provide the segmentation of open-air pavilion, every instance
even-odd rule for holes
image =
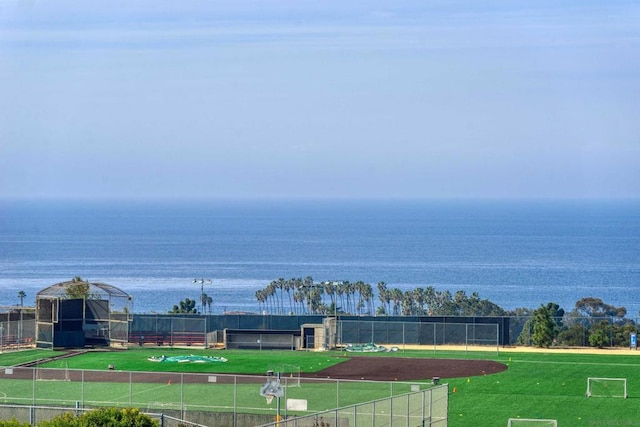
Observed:
[[[75,278],[70,281],[58,283],[42,290],[36,294],[36,346],[42,348],[82,348],[86,346],[126,346],[128,341],[129,322],[131,322],[131,297],[119,288],[108,284],[85,281],[79,278]]]

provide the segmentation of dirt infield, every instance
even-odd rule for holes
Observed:
[[[349,360],[314,374],[303,374],[302,376],[310,378],[321,378],[386,381],[430,380],[434,377],[447,378],[452,378],[485,375],[501,372],[507,369],[506,365],[494,361],[478,360],[446,359],[429,359],[398,357],[359,357],[351,357]]]

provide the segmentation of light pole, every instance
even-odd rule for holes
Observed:
[[[201,309],[201,313],[204,314],[204,300],[203,302],[204,296],[204,284],[206,283],[211,284],[213,280],[209,279],[202,278],[198,279],[193,279],[192,283],[200,283],[201,285],[201,292],[200,299]]]

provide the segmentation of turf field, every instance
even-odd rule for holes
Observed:
[[[401,353],[383,353],[375,357],[470,358],[494,360],[508,365],[508,369],[502,373],[440,380],[449,383],[449,426],[506,426],[508,418],[530,418],[557,419],[560,426],[640,426],[640,353],[606,355],[568,354],[551,351],[535,353],[457,352],[408,350]],[[85,400],[122,405],[133,403],[142,407],[181,401],[198,408],[222,411],[233,407],[238,401],[259,411],[266,411],[264,398],[258,395],[255,384],[187,384],[177,388],[181,377],[191,372],[265,375],[266,369],[283,365],[300,366],[301,372],[316,372],[344,360],[345,354],[341,352],[235,351],[209,351],[198,349],[165,349],[139,349],[115,352],[94,352],[40,365],[68,370],[86,369],[107,371],[111,364],[119,371],[159,371],[166,375],[161,382],[91,382],[80,383],[72,381],[36,382],[38,398],[49,396],[53,401],[67,395],[72,401],[81,395]],[[382,384],[367,382],[342,382],[337,392],[334,385],[311,381],[287,389],[287,397],[309,399],[311,410],[320,410],[409,391],[409,384]],[[627,378],[628,398],[585,398],[588,377]],[[229,360],[225,363],[191,364],[168,364],[148,362],[146,358],[165,354],[199,354],[211,356],[223,356]],[[0,398],[18,397],[29,403],[33,395],[32,380],[1,379],[0,384]],[[42,357],[42,351],[0,354],[0,366],[10,366],[26,359]]]

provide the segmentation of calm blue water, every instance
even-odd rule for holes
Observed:
[[[640,201],[359,201],[138,202],[5,202],[0,202],[0,305],[16,305],[20,289],[27,293],[25,304],[32,305],[38,290],[76,276],[115,285],[133,296],[135,312],[165,312],[186,297],[198,300],[201,286],[192,283],[192,278],[213,278],[213,285],[205,285],[205,292],[214,298],[214,312],[233,310],[258,311],[254,293],[275,279],[311,276],[317,281],[335,280],[366,281],[374,286],[380,281],[402,289],[431,286],[441,290],[475,292],[507,309],[530,307],[553,301],[568,310],[582,297],[595,296],[610,304],[627,307],[630,316],[636,317],[640,309]]]

